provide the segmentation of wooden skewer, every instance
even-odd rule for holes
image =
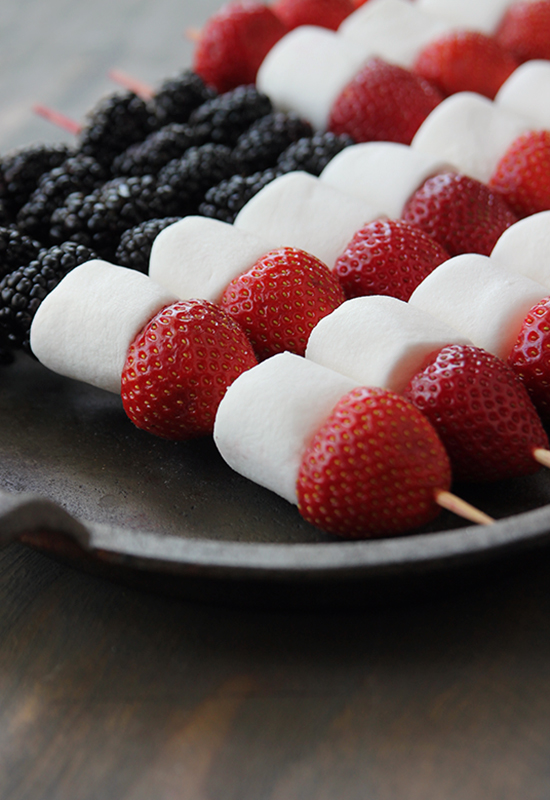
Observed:
[[[494,519],[470,504],[450,492],[443,490],[435,490],[435,500],[441,507],[446,509],[465,519],[477,524],[492,524],[496,521]]]
[[[34,113],[46,119],[54,124],[58,127],[67,131],[75,135],[79,134],[82,128],[80,124],[63,114],[43,105],[37,104],[33,106]]]
[[[153,97],[154,93],[153,89],[147,84],[122,71],[115,69],[108,71],[108,77],[116,83],[125,88],[133,92],[139,97],[144,100],[149,100]]]
[[[533,450],[533,457],[542,465],[550,469],[550,450],[542,448],[537,448]]]
[[[184,32],[184,36],[188,41],[196,43],[200,40],[201,36],[201,31],[200,29],[189,27]]]

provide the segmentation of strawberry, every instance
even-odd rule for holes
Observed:
[[[518,216],[522,217],[550,209],[550,130],[529,131],[516,139],[499,161],[488,184],[501,194]]]
[[[435,500],[436,490],[447,490],[451,482],[451,471],[448,457],[440,440],[425,416],[410,403],[395,393],[383,389],[358,387],[343,397],[313,438],[302,459],[297,485],[298,509],[306,520],[328,532],[355,538],[400,534],[423,525],[435,517],[439,510]]]
[[[414,72],[429,80],[446,96],[462,91],[470,91],[479,93],[493,99],[502,84],[518,66],[516,59],[492,37],[479,32],[456,30],[435,40],[422,49],[417,57],[413,67]]]
[[[201,300],[179,301],[164,308],[142,329],[129,348],[122,376],[121,391],[124,409],[136,426],[162,437],[179,440],[212,433],[217,408],[228,386],[243,372],[257,363],[251,346],[240,327],[214,304]]]
[[[354,6],[351,0],[276,0],[271,7],[273,11],[286,26],[289,30],[302,25],[314,25],[334,30],[338,28],[345,18],[354,11]]]
[[[442,99],[441,93],[426,80],[399,66],[387,63],[378,57],[369,60],[336,99],[330,113],[329,130],[337,134],[348,134],[357,142],[376,141],[390,141],[409,144],[423,121]]]
[[[254,0],[237,0],[223,6],[219,11],[211,16],[202,31],[193,57],[193,69],[208,85],[212,86],[219,92],[226,92],[240,85],[254,83],[259,66],[271,48],[287,31],[286,27],[270,8]]]
[[[335,264],[333,271],[338,277],[347,298],[369,295],[388,295],[407,301],[418,284],[438,265],[450,257],[442,246],[419,228],[401,220],[384,220],[380,219],[367,224],[357,232]]]
[[[532,454],[536,448],[548,448],[548,439],[537,413],[521,380],[505,362],[482,349],[464,345],[450,345],[439,351],[425,369],[413,376],[403,395],[425,414],[438,433],[450,457],[454,477],[458,480],[478,482],[499,480],[534,473],[540,468]]]
[[[468,176],[454,173],[440,173],[426,181],[412,196],[407,203],[402,215],[402,219],[421,228],[443,246],[451,256],[470,252],[485,255],[489,255],[498,239],[505,229],[517,221],[517,217],[497,191],[492,190],[484,184]]]
[[[550,0],[519,0],[509,6],[496,31],[495,38],[502,46],[510,51],[516,59],[522,62],[535,59],[550,59]]]
[[[304,354],[310,332],[320,319],[332,311],[344,301],[344,294],[336,278],[324,263],[314,256],[299,249],[287,247],[270,251],[259,259],[250,269],[233,280],[226,288],[220,302],[221,307],[241,326],[252,343],[258,359],[262,360],[278,352],[289,351],[300,355]]]
[[[550,423],[550,296],[538,303],[530,310],[525,319],[515,344],[507,360],[508,364],[522,380],[530,395],[531,399],[539,414],[545,423]]]

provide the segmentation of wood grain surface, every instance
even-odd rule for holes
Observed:
[[[519,800],[546,800],[550,795],[550,554],[495,580],[471,585],[466,578],[459,592],[422,601],[336,613],[287,613],[197,605],[131,589],[81,573],[17,543],[0,552],[0,800]],[[200,25],[220,2],[121,0],[2,0],[0,7],[0,146],[2,151],[31,141],[64,139],[63,135],[32,115],[31,104],[41,101],[77,118],[113,87],[105,73],[116,66],[154,84],[189,64],[191,50],[182,35],[185,27]]]

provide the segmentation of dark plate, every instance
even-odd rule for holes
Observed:
[[[428,530],[395,539],[352,542],[337,541],[305,523],[292,505],[230,471],[209,439],[180,444],[159,440],[136,429],[125,416],[118,397],[57,376],[25,356],[0,371],[0,540],[6,543],[16,538],[86,569],[167,592],[216,601],[297,605],[336,605],[399,597],[436,585],[463,582],[476,573],[519,556],[548,541],[550,528],[550,475],[543,470],[533,477],[481,487],[455,487],[461,495],[500,520],[489,528],[464,524],[445,511]]]

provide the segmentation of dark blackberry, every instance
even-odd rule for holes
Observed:
[[[151,175],[142,177],[116,178],[106,183],[88,195],[76,192],[67,197],[63,206],[58,209],[52,214],[50,235],[52,240],[58,242],[70,241],[85,245],[93,249],[103,258],[109,261],[114,260],[117,246],[123,231],[157,215],[151,209],[151,202],[155,199],[156,181]]]
[[[240,136],[233,151],[233,157],[239,166],[238,171],[244,174],[250,174],[264,170],[275,165],[279,156],[292,143],[304,137],[313,136],[313,130],[310,124],[293,114],[281,112],[275,112],[266,115],[255,122]]]
[[[6,211],[13,219],[19,210],[27,201],[35,189],[42,174],[58,166],[71,154],[72,150],[69,146],[62,144],[42,144],[25,147],[5,155],[0,161],[0,198],[4,203]]]
[[[186,70],[179,76],[165,80],[152,98],[152,108],[159,122],[163,126],[172,122],[185,123],[194,109],[216,96],[216,91],[211,87],[207,87],[202,79],[195,73],[190,70]]]
[[[346,147],[354,144],[353,139],[346,134],[338,135],[328,132],[315,134],[309,138],[304,138],[290,145],[279,157],[277,163],[277,168],[284,172],[302,170],[318,176],[333,157]]]
[[[118,265],[134,269],[144,273],[148,271],[150,253],[155,238],[165,228],[181,219],[181,217],[169,217],[161,219],[152,219],[142,223],[124,232],[121,237],[116,253],[116,261]]]
[[[86,247],[68,242],[40,251],[36,258],[27,265],[15,269],[0,281],[0,327],[5,339],[11,347],[24,349],[30,352],[29,337],[30,325],[41,302],[55,287],[68,272],[78,265],[96,257],[95,253]]]
[[[133,92],[112,94],[105,98],[88,114],[88,122],[79,135],[80,151],[84,154],[94,157],[105,167],[109,168],[115,157],[136,142],[143,141],[158,125],[146,103]]]
[[[4,276],[22,265],[26,265],[37,256],[41,247],[40,243],[23,234],[14,227],[0,227],[0,279]]]
[[[242,133],[249,128],[251,124],[260,118],[272,112],[272,104],[268,97],[257,90],[253,84],[249,86],[240,86],[233,90],[220,95],[204,103],[193,111],[189,119],[189,124],[197,128],[209,141],[233,147]]]
[[[45,174],[41,177],[37,188],[26,203],[20,210],[17,217],[17,223],[20,230],[45,242],[48,241],[51,216],[56,209],[63,204],[66,197],[73,192],[78,191],[88,194],[108,179],[107,171],[96,159],[82,154],[78,154],[67,159],[58,167]]]
[[[161,213],[154,215],[160,218],[164,216],[185,216],[196,212],[208,189],[236,172],[230,148],[210,143],[197,147],[190,148],[182,158],[171,161],[159,172],[156,206]]]
[[[138,176],[148,174],[155,174],[173,159],[182,157],[189,148],[203,144],[206,140],[200,134],[188,125],[177,123],[172,123],[152,133],[143,141],[131,146],[113,160],[112,172],[117,175]]]
[[[246,203],[266,185],[283,173],[273,169],[268,169],[249,176],[244,176],[236,174],[208,190],[203,201],[199,207],[199,213],[205,216],[219,219],[226,222],[233,223],[238,213]]]

